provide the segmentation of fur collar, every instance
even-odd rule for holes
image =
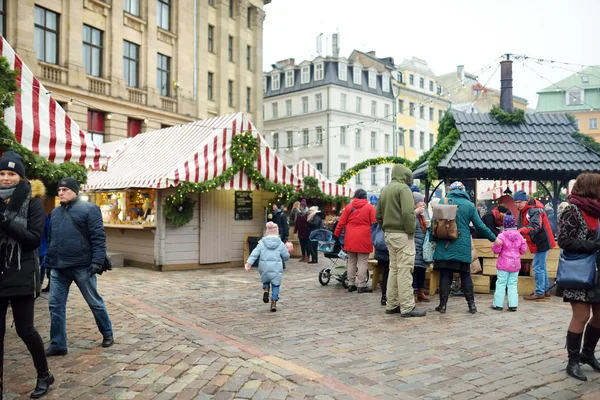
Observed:
[[[46,198],[46,188],[43,182],[39,180],[33,179],[31,180],[30,181],[32,194],[31,195],[32,198],[38,197],[42,199]]]

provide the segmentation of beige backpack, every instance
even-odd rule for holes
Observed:
[[[433,227],[432,232],[434,238],[452,241],[457,239],[460,234],[457,227],[456,218],[458,209],[458,205],[448,204],[439,204],[434,206],[433,207]]]

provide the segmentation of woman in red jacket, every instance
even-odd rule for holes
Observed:
[[[358,290],[358,293],[372,293],[372,289],[366,287],[367,277],[367,271],[369,255],[373,250],[371,235],[371,227],[376,222],[375,211],[374,207],[367,202],[367,192],[363,189],[358,189],[355,193],[354,199],[343,211],[335,231],[334,235],[339,238],[345,227],[344,244],[344,249],[348,256],[348,268],[347,272],[349,284],[348,292],[353,292]]]

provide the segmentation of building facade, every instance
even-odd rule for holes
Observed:
[[[537,112],[565,112],[574,116],[579,131],[592,137],[598,142],[600,142],[600,130],[599,126],[600,116],[600,66],[588,67],[579,72],[572,75],[551,86],[544,89],[538,93],[538,97]]]
[[[393,113],[392,73],[364,65],[356,59],[334,56],[322,57],[296,64],[293,58],[276,63],[272,70],[264,74],[263,82],[264,102],[264,132],[270,145],[287,165],[293,165],[302,159],[306,159],[332,181],[336,181],[343,172],[364,160],[376,157],[393,155],[392,136],[394,128]],[[348,183],[353,189],[363,188],[369,191],[378,191],[390,181],[391,165],[380,165],[363,171]]]
[[[244,111],[259,128],[262,123],[261,67],[262,63],[263,6],[271,0],[89,0],[73,1],[51,0],[0,0],[0,32],[56,99],[96,143],[131,137],[146,131],[239,111]]]

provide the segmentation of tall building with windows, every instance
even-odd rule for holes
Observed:
[[[393,100],[391,75],[394,60],[386,59],[386,68],[367,67],[356,57],[325,56],[296,64],[293,58],[276,63],[271,71],[265,73],[263,79],[264,107],[264,130],[267,140],[286,164],[292,165],[305,158],[332,181],[336,181],[343,172],[360,162],[374,157],[393,155],[392,141],[393,125]],[[363,171],[348,183],[351,187],[377,191],[389,182],[391,165],[381,165]]]
[[[87,126],[88,134],[96,143],[134,136],[142,132],[243,110],[258,127],[262,126],[262,106],[261,78],[264,7],[271,0],[88,0],[70,1],[48,0],[0,0],[0,32],[44,85],[83,129]]]

